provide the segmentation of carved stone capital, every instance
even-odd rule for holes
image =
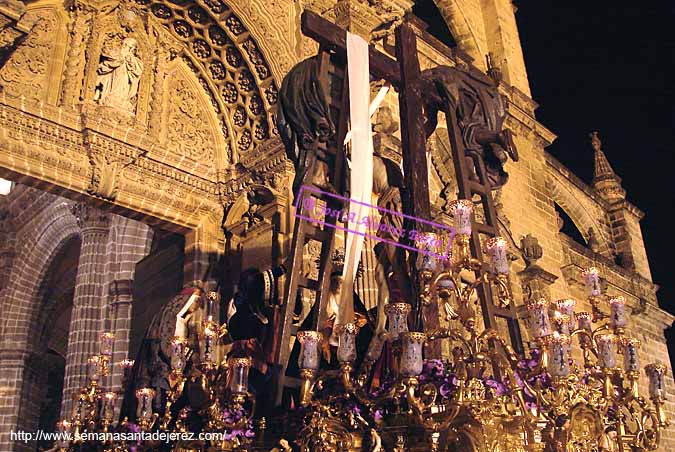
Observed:
[[[110,224],[110,215],[98,209],[82,203],[77,203],[72,208],[73,215],[76,217],[78,226],[81,228],[83,235],[87,232],[106,232]]]

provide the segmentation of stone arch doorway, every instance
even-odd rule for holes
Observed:
[[[38,380],[42,382],[37,427],[46,431],[53,430],[55,424],[59,419],[65,371],[67,349],[77,268],[80,254],[81,240],[77,235],[67,239],[51,263],[41,284],[40,293],[40,304],[41,310],[37,323],[37,331],[40,335],[38,351],[42,365],[39,371]],[[46,447],[51,445],[47,442],[37,447]]]

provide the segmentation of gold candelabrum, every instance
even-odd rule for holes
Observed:
[[[496,329],[479,329],[474,308],[474,291],[482,281],[496,286],[496,303],[505,306],[513,302],[509,288],[509,267],[506,241],[498,236],[485,241],[488,263],[474,260],[469,249],[474,204],[464,199],[453,202],[455,237],[450,257],[441,253],[448,246],[433,232],[417,238],[421,305],[427,312],[434,302],[443,306],[450,327],[421,332],[409,332],[407,321],[413,307],[406,302],[386,305],[387,331],[374,335],[364,356],[357,358],[356,345],[357,327],[352,323],[340,326],[337,354],[340,370],[320,370],[322,333],[315,331],[302,331],[296,336],[302,346],[298,363],[301,370],[300,404],[313,410],[313,417],[298,439],[302,451],[353,451],[358,443],[348,426],[378,439],[372,441],[377,445],[385,435],[392,451],[445,450],[446,444],[462,442],[476,451],[507,450],[563,452],[597,450],[605,452],[655,450],[659,445],[662,429],[669,425],[664,412],[666,366],[652,363],[646,367],[651,405],[638,393],[640,342],[626,334],[627,317],[624,297],[602,298],[598,270],[593,267],[582,272],[593,313],[575,312],[576,301],[567,299],[551,302],[543,298],[526,303],[531,358],[518,356],[505,338]],[[424,360],[425,345],[435,341],[449,341],[451,358],[444,364],[445,382],[441,384],[423,372],[429,361]],[[392,359],[392,382],[376,391],[368,388],[374,364],[381,358],[384,343]],[[350,411],[349,422],[340,421],[346,404],[355,403],[364,409]],[[572,345],[578,343],[581,360],[573,360]],[[609,306],[609,314],[603,313],[602,304]]]
[[[85,442],[86,434],[97,432],[103,440],[98,442],[108,450],[112,450],[111,441],[104,439],[116,422],[115,417],[116,405],[129,380],[134,361],[125,359],[118,363],[122,371],[122,383],[120,391],[104,391],[103,381],[110,376],[112,355],[115,336],[110,332],[103,332],[100,337],[100,347],[99,354],[91,356],[86,363],[87,383],[77,392],[73,396],[72,410],[70,418],[61,420],[57,424],[57,430],[60,434],[55,446],[55,450],[64,452],[80,445]]]
[[[255,412],[255,399],[248,390],[248,378],[251,361],[248,357],[219,358],[222,339],[228,334],[226,325],[220,325],[213,319],[219,297],[218,292],[207,292],[203,305],[197,302],[203,296],[199,289],[188,303],[203,306],[206,314],[197,334],[198,338],[191,347],[187,337],[187,324],[182,318],[177,320],[176,334],[171,342],[169,389],[165,395],[163,414],[158,413],[156,401],[160,398],[154,388],[144,387],[135,390],[137,406],[134,424],[127,418],[117,424],[115,417],[115,406],[119,396],[124,394],[130,381],[134,361],[126,359],[119,363],[123,373],[122,386],[120,392],[103,392],[100,382],[109,375],[114,337],[111,333],[104,333],[101,337],[101,352],[88,360],[87,370],[88,382],[74,398],[73,412],[70,420],[58,421],[57,430],[65,435],[56,443],[56,450],[63,452],[77,450],[85,438],[99,450],[110,452],[128,452],[132,444],[135,451],[156,450],[158,435],[153,436],[148,433],[160,432],[165,440],[170,439],[175,447],[171,450],[184,451],[196,451],[206,447],[187,440],[184,447],[181,438],[191,438],[190,431],[185,421],[194,412],[203,422],[202,432],[210,433],[209,446],[221,450],[232,450],[243,445],[249,439],[225,434],[227,430],[247,430]],[[181,397],[187,384],[196,386],[206,397],[207,403],[197,409],[187,404],[179,410],[172,410],[173,406]],[[114,440],[114,435],[104,435],[113,430],[124,432],[123,440]]]

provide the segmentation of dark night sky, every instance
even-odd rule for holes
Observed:
[[[588,135],[591,130],[599,130],[605,152],[613,168],[622,179],[629,200],[647,214],[641,224],[655,284],[662,286],[657,295],[662,306],[675,314],[675,283],[671,276],[672,257],[675,252],[673,226],[675,203],[673,185],[675,178],[675,88],[675,36],[675,3],[663,0],[636,2],[613,2],[586,0],[524,0],[517,1],[518,11],[516,15],[533,97],[540,105],[535,116],[559,137],[547,150],[586,182],[591,183],[593,168],[593,153]]]

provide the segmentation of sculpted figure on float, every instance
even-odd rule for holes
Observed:
[[[508,180],[508,176],[503,167],[509,157],[514,161],[518,161],[518,152],[513,142],[511,132],[503,127],[506,116],[506,100],[490,78],[478,72],[461,69],[457,67],[441,66],[422,72],[422,77],[432,83],[443,101],[439,103],[429,102],[424,106],[427,119],[427,131],[429,136],[435,129],[437,124],[437,114],[439,110],[446,111],[454,110],[467,155],[474,153],[482,157],[485,163],[488,181],[493,189],[503,186]],[[469,168],[474,168],[473,162],[470,158]],[[474,169],[474,179],[478,178]]]
[[[278,129],[285,146],[287,155],[295,167],[295,178],[293,184],[293,191],[296,195],[301,185],[308,183],[313,183],[323,189],[334,192],[328,177],[329,172],[327,150],[328,141],[335,135],[335,128],[330,117],[330,111],[326,95],[323,90],[319,76],[318,57],[311,57],[295,65],[284,78],[280,89],[277,122]]]
[[[97,70],[97,81],[94,99],[99,105],[112,107],[131,114],[135,112],[139,83],[143,68],[143,63],[137,55],[138,44],[136,39],[127,37],[123,40],[118,48],[110,50],[102,50],[99,66]]]

